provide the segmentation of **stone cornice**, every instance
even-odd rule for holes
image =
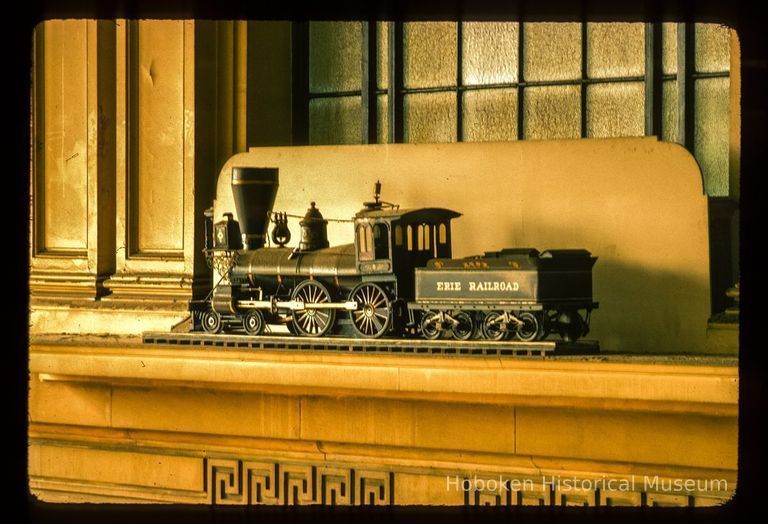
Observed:
[[[30,348],[30,371],[44,381],[83,382],[122,385],[256,391],[287,395],[312,395],[336,397],[375,397],[488,404],[685,413],[719,416],[738,416],[738,369],[736,365],[701,364],[695,357],[661,358],[654,364],[647,360],[601,361],[597,359],[533,359],[351,354],[321,352],[220,349],[188,349],[144,346],[137,342],[77,344],[75,336],[70,342],[55,344],[34,340]]]

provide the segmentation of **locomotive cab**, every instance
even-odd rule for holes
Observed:
[[[381,280],[388,274],[397,286],[397,296],[404,298],[413,298],[414,268],[424,267],[431,258],[451,258],[451,220],[460,216],[458,212],[441,208],[425,208],[406,210],[395,208],[384,209],[370,206],[356,214],[354,223],[356,263],[363,278]]]
[[[357,267],[359,272],[363,274],[382,273],[390,273],[392,268],[392,251],[393,241],[391,237],[392,225],[389,220],[380,219],[359,219],[355,221],[355,250],[357,258]]]

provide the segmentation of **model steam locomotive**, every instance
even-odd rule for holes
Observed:
[[[251,335],[261,335],[270,325],[283,324],[295,335],[318,337],[344,331],[366,338],[416,336],[432,339],[442,338],[535,341],[554,333],[571,342],[588,334],[591,312],[599,306],[592,298],[592,268],[597,258],[581,248],[541,251],[530,248],[505,249],[460,259],[451,259],[451,220],[462,214],[443,208],[403,209],[380,200],[380,183],[376,183],[375,198],[352,218],[354,243],[330,247],[327,237],[327,223],[313,201],[301,222],[301,239],[297,248],[284,247],[290,240],[286,214],[271,212],[279,182],[276,168],[232,168],[232,189],[239,222],[228,212],[220,222],[213,223],[213,209],[206,210],[206,258],[220,278],[205,300],[191,302],[192,329],[215,333],[225,330],[242,330]],[[270,221],[275,224],[270,237],[276,247],[265,247]]]

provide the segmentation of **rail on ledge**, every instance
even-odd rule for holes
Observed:
[[[435,340],[405,339],[367,339],[332,337],[255,336],[224,334],[145,332],[143,336],[143,343],[148,344],[222,348],[347,352],[412,354],[419,355],[430,354],[452,356],[535,356],[590,355],[599,353],[599,343],[595,340],[581,340],[576,342],[552,341],[521,342]]]

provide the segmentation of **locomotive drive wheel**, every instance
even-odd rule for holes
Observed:
[[[370,338],[378,338],[388,331],[392,322],[392,310],[389,298],[384,290],[377,284],[368,282],[360,284],[353,289],[349,296],[349,300],[357,302],[359,308],[349,313],[356,333],[363,337]]]
[[[520,340],[527,342],[535,340],[542,334],[541,324],[536,315],[530,312],[523,312],[518,315],[518,317],[523,323],[519,325],[515,333],[515,337]]]
[[[431,340],[438,339],[442,333],[442,330],[437,326],[435,322],[430,320],[436,313],[432,311],[424,311],[420,322],[421,332],[424,338]]]
[[[265,325],[264,317],[261,311],[257,310],[251,310],[243,317],[243,326],[246,332],[250,335],[258,335],[263,332]]]
[[[462,311],[452,316],[458,323],[451,331],[453,337],[458,340],[469,340],[474,335],[475,327],[472,317],[466,312]]]
[[[335,320],[335,310],[331,309],[306,309],[293,311],[293,316],[292,323],[298,334],[305,336],[315,336],[319,337],[324,335],[333,327]],[[305,280],[298,285],[293,292],[292,299],[303,302],[306,304],[314,304],[327,303],[331,302],[331,296],[327,288],[321,283],[315,280]]]
[[[496,312],[491,312],[486,315],[482,324],[482,332],[485,338],[489,340],[498,341],[502,340],[507,336],[507,332],[498,320],[502,315],[502,313]]]
[[[213,333],[211,334],[219,333],[222,329],[222,320],[220,315],[214,311],[208,310],[203,313],[201,319],[201,323],[204,330],[208,333]]]

